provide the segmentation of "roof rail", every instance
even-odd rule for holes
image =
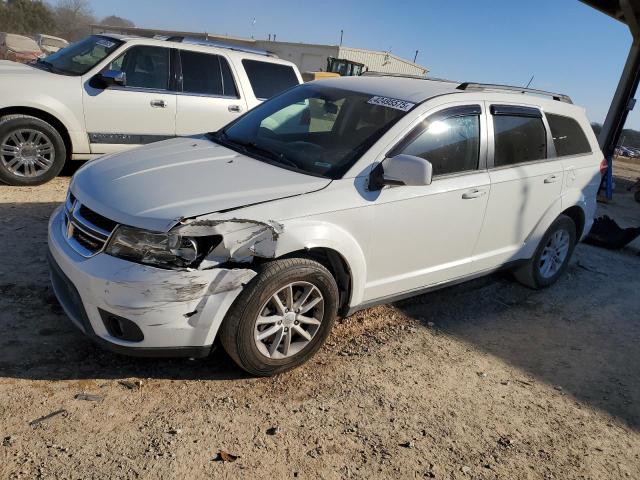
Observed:
[[[529,94],[552,97],[555,100],[571,104],[573,103],[570,97],[564,94],[555,93],[541,90],[507,85],[465,82],[458,85],[457,89],[462,90],[491,90],[515,92],[525,94]]]
[[[274,55],[264,50],[221,42],[211,40],[180,36],[171,36],[166,39],[166,41],[170,41],[183,43],[193,45],[207,46],[227,49],[259,55],[276,57]]]
[[[409,78],[425,80],[428,79],[427,77],[418,75],[387,72],[370,71],[366,71],[361,74],[361,76],[384,77],[392,77]]]

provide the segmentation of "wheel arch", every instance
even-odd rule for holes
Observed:
[[[63,122],[54,115],[46,111],[32,107],[18,106],[20,107],[7,107],[0,109],[0,118],[11,115],[26,115],[38,118],[50,124],[58,131],[62,138],[65,146],[67,157],[65,160],[69,160],[73,152],[73,145],[69,131],[69,130]]]
[[[564,210],[562,213],[572,219],[576,227],[576,241],[579,241],[582,237],[584,230],[586,219],[586,215],[584,209],[577,205],[574,205]]]
[[[349,307],[360,303],[364,295],[364,288],[366,277],[366,263],[364,253],[359,243],[349,232],[334,224],[327,222],[318,222],[306,220],[285,225],[284,231],[278,239],[275,258],[302,256],[314,259],[323,265],[333,274],[341,294],[340,302],[341,310],[346,311]]]

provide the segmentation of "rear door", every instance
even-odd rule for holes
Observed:
[[[170,67],[170,48],[142,45],[135,45],[129,48],[104,69],[121,71],[126,74],[126,85],[104,88],[96,88],[91,79],[86,79],[83,98],[86,127],[89,137],[91,153],[109,153],[175,136],[176,95],[172,85]]]
[[[563,165],[557,158],[547,122],[539,108],[516,105],[487,103],[489,114],[489,155],[488,159],[491,188],[483,226],[474,254],[473,271],[479,271],[495,268],[518,259],[525,241],[549,208],[560,198],[563,178]]]
[[[246,111],[247,107],[246,101],[242,98],[238,83],[227,58],[221,55],[185,50],[179,50],[178,87],[176,123],[176,135],[189,135],[207,132],[216,131]]]

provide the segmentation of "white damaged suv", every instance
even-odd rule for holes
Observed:
[[[455,283],[503,268],[514,268],[516,278],[533,289],[553,284],[566,268],[576,243],[589,231],[594,213],[602,155],[584,111],[564,96],[504,87],[403,78],[370,76],[330,79],[297,86],[263,103],[220,131],[202,136],[170,140],[89,162],[74,175],[65,204],[53,213],[48,227],[52,285],[69,318],[89,337],[115,351],[136,355],[201,357],[208,355],[217,337],[239,366],[256,375],[271,375],[299,365],[316,352],[328,336],[336,316]]]

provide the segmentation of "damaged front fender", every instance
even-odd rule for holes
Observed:
[[[283,224],[273,221],[262,222],[246,219],[233,219],[223,220],[203,219],[193,219],[183,220],[173,229],[177,233],[187,236],[204,236],[219,235],[221,240],[204,258],[199,266],[201,270],[215,267],[228,262],[246,263],[252,261],[254,257],[275,258],[278,239],[284,230]]]

